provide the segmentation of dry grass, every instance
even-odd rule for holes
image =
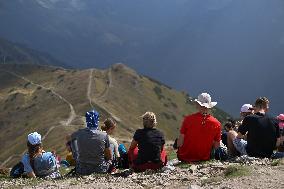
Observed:
[[[132,70],[122,65],[116,65],[108,70],[94,70],[93,75],[93,83],[90,94],[95,108],[101,113],[101,123],[106,117],[115,116],[118,120],[118,126],[116,130],[115,137],[125,140],[131,139],[136,129],[142,128],[142,119],[139,117],[146,111],[152,111],[156,113],[158,122],[158,128],[164,132],[167,140],[175,139],[178,135],[178,130],[185,115],[195,111],[193,104],[187,102],[187,94],[179,92],[137,74]],[[60,122],[68,118],[70,109],[68,104],[54,95],[49,90],[33,85],[26,81],[8,74],[4,72],[0,72],[0,92],[1,96],[0,101],[0,142],[2,146],[0,150],[0,163],[12,155],[22,153],[26,148],[26,137],[29,132],[37,131],[44,135],[51,127],[60,125]],[[60,155],[65,155],[64,148],[65,143],[64,141],[65,135],[71,133],[84,124],[82,119],[87,111],[91,109],[90,103],[87,94],[90,70],[68,70],[46,66],[30,65],[1,65],[0,69],[12,71],[36,83],[52,89],[62,96],[72,104],[77,115],[70,127],[58,127],[48,135],[43,144],[49,149],[55,148]],[[160,99],[154,89],[159,88],[159,92],[164,97]],[[17,93],[18,95],[12,96]]]

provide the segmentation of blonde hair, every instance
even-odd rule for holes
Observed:
[[[143,115],[142,116],[143,120],[143,124],[144,128],[152,128],[157,124],[156,115],[152,112],[147,112]]]

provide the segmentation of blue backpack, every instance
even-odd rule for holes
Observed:
[[[42,177],[47,176],[57,171],[57,165],[55,156],[50,152],[46,152],[42,154],[42,155],[35,158],[34,159],[34,171],[37,176]]]

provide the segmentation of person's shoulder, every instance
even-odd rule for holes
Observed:
[[[83,128],[79,129],[71,134],[71,138],[73,138],[80,134],[86,130],[86,128]]]
[[[228,133],[228,135],[236,137],[234,136],[237,136],[237,132],[234,130],[230,130]]]
[[[195,113],[184,116],[184,122],[189,122],[194,119],[195,119],[200,116],[200,113],[196,112],[198,113]]]
[[[28,161],[29,161],[29,156],[26,152],[22,157],[21,162],[24,163]]]
[[[187,119],[188,119],[200,116],[200,113],[199,112],[195,112],[197,113],[190,114],[184,117]]]
[[[214,124],[216,126],[221,126],[221,125],[220,121],[216,118],[214,116],[210,115],[209,120],[211,123],[212,124]]]
[[[156,128],[154,128],[153,131],[161,135],[164,135],[164,133],[160,130]]]
[[[141,133],[145,132],[145,129],[138,129],[134,132],[137,133]]]

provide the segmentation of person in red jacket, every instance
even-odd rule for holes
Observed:
[[[180,135],[177,142],[178,149],[177,154],[179,160],[190,163],[190,162],[207,160],[211,159],[210,158],[212,147],[216,149],[220,146],[221,134],[221,125],[219,121],[211,115],[210,116],[209,110],[214,107],[218,102],[211,102],[211,96],[207,93],[203,93],[198,96],[198,99],[195,99],[196,105],[198,112],[194,114],[185,117],[180,130]]]

